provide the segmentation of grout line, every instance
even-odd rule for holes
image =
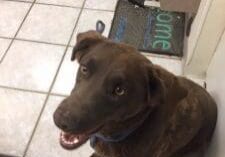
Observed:
[[[16,38],[13,40],[22,41],[30,42],[37,43],[46,44],[51,45],[62,46],[66,47],[64,46],[68,46],[65,44],[61,44],[48,42],[42,41],[33,40],[20,38]]]
[[[18,1],[20,0],[0,0],[3,1],[9,1],[13,2],[26,3],[31,3],[29,4],[33,3],[33,2],[22,0]]]
[[[81,9],[81,7],[73,6],[65,5],[59,4],[45,3],[41,2],[37,2],[34,4],[43,5],[54,6],[59,7],[72,8],[77,9]]]
[[[0,36],[0,38],[5,39],[11,39],[12,41],[13,38],[8,37]]]
[[[6,89],[18,91],[25,92],[27,92],[39,94],[48,94],[48,92],[41,91],[35,90],[25,89],[13,87],[6,86],[0,85],[0,89]],[[69,94],[65,94],[55,93],[50,93],[51,96],[56,96],[65,97],[69,96]]]
[[[25,89],[13,87],[6,86],[0,85],[0,88],[8,89],[13,90],[25,92],[28,92],[42,94],[48,94],[48,92],[41,91],[35,90]]]
[[[39,94],[46,94],[47,96],[48,92],[34,90],[26,89],[19,88],[6,86],[0,85],[0,89],[6,89],[18,91],[25,92],[27,92]],[[65,94],[55,93],[50,93],[51,96],[56,96],[65,97],[69,96],[69,94]]]
[[[50,93],[51,96],[55,96],[64,97],[68,97],[70,95],[62,94],[54,93]]]
[[[66,44],[61,44],[48,42],[42,41],[33,40],[29,39],[17,38],[12,38],[8,37],[0,36],[0,38],[5,39],[13,40],[13,39],[17,41],[23,41],[37,43],[45,44],[52,45],[60,46],[64,46],[64,47],[68,45]]]
[[[2,63],[8,52],[14,41],[16,36],[17,36],[19,32],[22,27],[22,26],[29,14],[34,5],[34,2],[37,0],[34,0],[34,1],[31,5],[29,9],[23,19],[21,23],[18,28],[18,29],[13,38],[5,52],[2,57],[0,61],[0,65]]]
[[[63,62],[66,55],[66,53],[69,47],[70,47],[70,43],[73,37],[74,32],[76,27],[77,27],[80,17],[84,7],[86,0],[84,0],[82,7],[80,11],[76,22],[70,37],[65,50],[61,60],[60,62],[57,70],[51,85],[45,100],[42,108],[39,115],[34,127],[31,135],[25,150],[23,154],[23,157],[26,157],[28,150],[30,146],[31,142],[33,138],[39,122],[41,118],[41,116],[46,106],[47,102],[49,98],[52,94],[51,93],[52,90],[56,80],[61,67]]]

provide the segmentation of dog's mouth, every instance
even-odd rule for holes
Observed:
[[[74,149],[80,146],[86,142],[89,138],[89,136],[84,134],[76,135],[75,134],[67,133],[62,131],[60,134],[60,143],[63,148],[70,150]]]
[[[85,132],[86,133],[79,134],[75,134],[67,132],[61,131],[60,136],[60,143],[62,147],[68,150],[72,150],[77,148],[81,146],[82,145],[87,142],[91,135],[92,135],[100,130],[103,126],[102,125],[100,126],[95,128]]]

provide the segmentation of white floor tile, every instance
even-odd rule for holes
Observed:
[[[19,30],[18,38],[35,40],[37,41],[41,41],[60,44],[67,44],[69,40],[71,34],[76,22],[80,9],[76,9],[72,8],[55,6],[45,5],[40,5],[36,4],[31,11],[20,31]]]
[[[11,41],[10,39],[0,39],[0,61],[1,59],[8,47]]]
[[[182,61],[177,59],[164,58],[152,56],[150,56],[148,54],[147,58],[155,64],[159,65],[171,72],[176,75],[181,75],[183,74]]]
[[[87,8],[105,10],[109,10],[114,11],[116,6],[117,0],[86,0],[85,6],[83,7]]]
[[[85,0],[64,0],[66,1],[60,0],[38,0],[35,2],[40,3],[52,4],[59,5],[63,5],[77,7],[82,7],[82,5],[84,1]]]
[[[52,82],[57,69],[65,49],[65,47],[50,45],[19,41],[15,41],[9,50],[6,57],[1,64],[0,69],[1,78],[0,76],[0,85],[25,89],[43,91],[47,92]]]
[[[71,61],[72,48],[69,48],[67,52],[66,56],[61,67],[55,83],[52,92],[54,93],[66,95],[69,95],[73,88],[75,83],[77,71],[79,66],[77,62],[76,61],[74,62]]]
[[[59,137],[60,131],[55,125],[53,121],[53,114],[59,103],[62,101],[63,97],[59,97],[51,96],[44,111],[35,133],[34,137],[28,150],[27,155],[26,157],[64,157],[62,156],[69,157],[89,157],[91,154],[93,152],[88,143],[83,146],[82,147],[72,151],[68,151],[62,148],[59,143]]]
[[[94,151],[90,146],[89,142],[90,144],[89,140],[88,142],[79,148],[79,151],[80,157],[90,157],[91,155]]]
[[[113,17],[114,13],[112,12],[103,11],[99,11],[84,9],[82,12],[82,13],[77,26],[74,33],[73,37],[71,41],[71,45],[75,45],[76,41],[76,37],[79,32],[84,32],[90,30],[95,30],[96,28],[96,23],[98,20],[102,20],[105,24],[106,26],[105,30],[103,34],[104,36],[108,36],[110,30]]]
[[[17,91],[13,90],[3,89],[0,88],[0,93],[1,97],[0,102],[0,112],[1,110],[0,119],[0,154],[5,154],[9,155],[22,156],[25,149],[28,143],[30,137],[34,128],[36,122],[39,115],[44,102],[44,100],[46,96],[45,95],[26,92]]]
[[[25,16],[28,11],[28,10],[31,5],[32,4],[24,3],[9,1],[0,1],[0,36],[9,37],[14,37],[14,36],[23,20]]]

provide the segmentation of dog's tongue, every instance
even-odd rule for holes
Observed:
[[[60,134],[60,144],[66,149],[70,149],[68,150],[74,149],[80,146],[85,143],[88,139],[90,137],[83,135],[75,135],[70,133],[62,132]]]

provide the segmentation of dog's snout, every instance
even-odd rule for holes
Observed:
[[[82,102],[76,99],[78,98],[75,96],[71,97],[71,96],[62,101],[56,110],[53,115],[54,122],[57,127],[66,132],[78,132],[86,130],[87,126],[91,125],[90,123],[92,122],[89,122],[93,120],[90,118],[94,116],[93,115],[89,115],[87,110],[86,112],[83,107],[88,105],[84,103],[80,103]]]
[[[72,124],[70,123],[72,123],[70,119],[69,113],[66,111],[64,111],[60,108],[58,108],[55,112],[53,116],[54,117],[54,121],[56,125],[57,126],[61,129],[65,131],[69,131]],[[76,123],[74,118],[73,123]]]

